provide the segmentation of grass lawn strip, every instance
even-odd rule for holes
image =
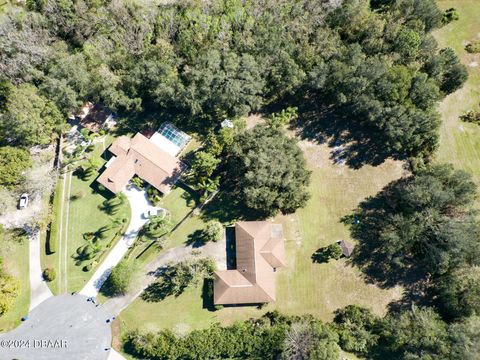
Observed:
[[[66,203],[67,201],[66,208],[67,206],[66,213],[66,217],[65,215],[66,221],[65,228],[67,231],[69,227],[70,211],[71,194],[72,180],[72,172],[69,172],[68,175],[69,180],[68,185],[68,190],[66,198]],[[65,232],[64,243],[64,253],[63,257],[64,257],[62,272],[67,275],[67,270],[68,248],[68,231]],[[64,291],[66,292],[68,288],[68,276],[64,276]]]
[[[63,281],[64,277],[66,277],[66,271],[64,274],[62,263],[63,236],[64,226],[63,228],[65,193],[67,184],[68,172],[64,174],[63,183],[61,187],[60,210],[59,215],[60,221],[59,219],[58,240],[58,247],[57,251],[59,252],[57,274],[58,272],[58,293],[61,294],[64,292]]]
[[[6,238],[0,245],[0,256],[3,260],[6,271],[17,279],[20,284],[20,290],[18,296],[13,303],[9,311],[0,317],[0,332],[5,332],[14,328],[20,324],[21,317],[28,314],[30,299],[29,263],[29,243],[28,239],[21,241]]]
[[[57,280],[49,284],[54,294],[80,290],[94,272],[96,267],[108,253],[110,249],[122,236],[117,236],[114,240],[112,231],[109,232],[105,242],[110,241],[110,247],[104,249],[102,254],[97,256],[97,261],[93,265],[91,270],[86,272],[82,270],[84,264],[77,266],[73,257],[79,247],[87,244],[83,237],[84,233],[97,231],[100,227],[111,224],[111,217],[121,217],[127,219],[125,229],[130,219],[130,209],[128,201],[120,207],[117,214],[110,216],[99,208],[108,194],[99,193],[95,182],[98,172],[86,182],[75,175],[70,170],[63,175],[63,180],[58,182],[55,195],[53,209],[54,219],[51,232],[51,241],[57,242],[58,246],[57,251],[53,254],[47,255],[42,250],[42,267],[54,267],[57,271]],[[98,157],[105,164],[105,160],[101,158],[105,144],[99,141],[90,156]],[[74,201],[73,196],[82,195]],[[107,141],[111,142],[111,137],[107,137]],[[82,163],[76,163],[77,167]],[[45,249],[45,243],[42,248]]]
[[[47,239],[47,231],[41,231],[40,235],[41,237],[41,263],[42,269],[47,268],[53,268],[57,271],[57,276],[55,280],[48,283],[48,285],[53,294],[58,294],[62,275],[59,266],[59,246],[58,242],[59,238],[59,230],[61,222],[61,212],[60,212],[63,193],[63,185],[64,181],[60,180],[65,175],[61,175],[59,180],[57,181],[52,207],[52,222],[50,226],[50,239]],[[57,244],[57,251],[53,253],[48,254],[47,251],[48,246],[47,241],[54,246]],[[47,201],[45,206],[49,206]]]
[[[480,40],[480,8],[477,0],[463,0],[451,1],[438,1],[443,10],[453,7],[459,11],[460,19],[436,31],[434,35],[441,47],[450,47],[454,49],[469,72],[469,78],[464,87],[446,98],[439,106],[439,110],[442,116],[442,121],[440,147],[436,154],[436,162],[451,162],[456,168],[463,169],[472,174],[476,183],[480,186],[480,126],[475,124],[462,122],[459,118],[464,112],[479,106],[480,102],[480,66],[473,66],[480,63],[480,54],[469,54],[465,49],[466,41]]]

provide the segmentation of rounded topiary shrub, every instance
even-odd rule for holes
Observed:
[[[88,264],[83,267],[83,271],[86,272],[90,271],[92,268],[92,264]]]
[[[216,242],[222,239],[223,235],[223,227],[221,223],[216,221],[212,221],[207,224],[203,231],[203,235],[206,242],[211,241]]]
[[[45,268],[43,272],[43,278],[46,279],[44,280],[49,282],[53,281],[56,277],[56,272],[54,268]]]

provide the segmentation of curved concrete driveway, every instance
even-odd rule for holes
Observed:
[[[80,294],[90,297],[97,296],[99,290],[108,277],[114,267],[119,263],[135,240],[139,231],[147,221],[143,216],[145,212],[151,209],[155,209],[156,208],[149,203],[146,192],[135,187],[129,184],[124,192],[130,202],[131,212],[131,221],[123,237],[115,246],[100,265],[89,281],[80,292]]]
[[[111,332],[111,323],[112,315],[104,308],[87,301],[86,297],[78,295],[62,295],[49,298],[38,306],[29,314],[29,318],[18,327],[9,333],[0,335],[0,360],[23,359],[21,360],[106,360],[109,355],[112,337]]]
[[[53,296],[53,295],[43,278],[41,263],[41,255],[40,233],[37,228],[31,232],[29,239],[29,272],[31,295],[29,311],[32,310],[45,300]]]
[[[117,316],[122,311],[138,297],[139,297],[144,290],[158,278],[158,270],[173,262],[179,262],[191,256],[195,250],[206,257],[212,257],[216,262],[219,269],[226,269],[226,244],[225,239],[222,241],[214,242],[210,242],[201,247],[197,247],[192,245],[181,246],[169,249],[150,262],[142,271],[141,275],[134,285],[132,290],[125,295],[114,297],[105,302],[103,305],[107,310]]]

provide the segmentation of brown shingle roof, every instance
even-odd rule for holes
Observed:
[[[131,139],[126,136],[122,136],[117,139],[112,144],[109,149],[116,157],[112,164],[100,175],[97,181],[114,193],[121,191],[135,174],[163,193],[169,193],[172,186],[178,178],[184,166],[179,160],[158,147],[141,134],[138,133]]]
[[[80,112],[77,116],[81,119],[80,124],[85,127],[92,131],[96,132],[100,130],[105,122],[112,113],[104,106],[97,104],[93,104],[88,102],[85,103]]]
[[[237,270],[216,271],[214,283],[214,304],[242,304],[271,302],[275,300],[275,282],[274,269],[284,265],[284,257],[283,234],[279,225],[264,221],[255,221],[251,222],[239,222],[235,224]]]
[[[340,246],[342,250],[343,255],[347,257],[351,256],[352,252],[353,254],[354,245],[344,240],[341,240],[337,242]]]

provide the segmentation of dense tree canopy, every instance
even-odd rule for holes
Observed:
[[[9,146],[0,147],[0,186],[11,187],[17,185],[22,181],[23,177],[23,173],[26,169],[30,167],[32,163],[30,155],[27,151],[22,149]]]
[[[280,130],[262,126],[257,126],[251,130],[239,134],[231,148],[226,181],[230,184],[241,199],[246,207],[264,216],[272,216],[279,212],[286,213],[294,212],[298,208],[304,206],[309,197],[307,190],[310,174],[306,167],[305,159],[295,140],[289,138]]]
[[[478,266],[461,268],[445,276],[438,281],[439,295],[440,304],[447,316],[454,317],[470,316],[476,314],[480,314],[480,267]]]
[[[266,313],[263,317],[224,327],[215,324],[206,329],[193,331],[185,336],[179,336],[168,330],[162,330],[156,333],[133,331],[128,332],[125,337],[125,350],[136,358],[175,359],[270,359],[301,360],[305,359],[326,360],[339,359],[340,348],[348,352],[357,354],[362,358],[378,360],[391,359],[407,360],[418,359],[428,360],[433,359],[472,360],[477,359],[480,352],[480,319],[476,315],[454,324],[447,324],[430,308],[415,308],[399,313],[392,313],[383,319],[375,316],[369,310],[355,306],[350,306],[339,310],[334,324],[325,324],[309,315],[299,316],[282,315],[276,311]]]
[[[454,360],[474,360],[480,358],[480,316],[473,316],[459,323],[452,324],[450,328],[450,333],[452,340],[452,347],[451,358]]]
[[[479,224],[472,208],[476,193],[476,187],[469,174],[455,169],[450,165],[436,165],[390,184],[379,195],[364,202],[352,218],[352,234],[362,242],[357,249],[355,261],[374,277],[386,279],[398,279],[415,269],[435,275],[445,274],[461,266],[470,266],[478,263],[480,257]]]
[[[0,257],[0,317],[9,310],[19,293],[20,289],[19,281],[5,271],[2,259]]]
[[[35,86],[27,84],[23,84],[12,88],[5,106],[5,113],[0,118],[0,143],[3,143],[28,146],[37,145],[45,145],[50,143],[54,132],[64,121],[63,117],[53,102],[47,100],[38,94],[38,90]]]
[[[347,351],[362,354],[367,354],[376,346],[380,336],[374,332],[379,327],[381,320],[368,310],[354,305],[350,305],[342,309],[337,310],[334,321],[337,326],[337,331],[339,335],[340,343],[341,347]]]
[[[168,2],[160,5],[136,1],[32,1],[27,2],[26,9],[11,6],[2,17],[0,29],[0,76],[15,85],[17,94],[10,96],[10,115],[3,117],[3,130],[12,128],[4,124],[19,124],[19,131],[3,135],[17,142],[26,134],[25,145],[45,143],[58,122],[59,111],[65,116],[83,101],[101,102],[118,112],[129,115],[129,125],[144,126],[144,122],[132,124],[141,111],[160,113],[176,121],[181,127],[192,126],[204,133],[227,117],[241,116],[286,98],[300,108],[298,123],[302,126],[310,122],[301,114],[306,108],[315,110],[314,122],[322,128],[322,117],[326,107],[342,120],[337,126],[347,134],[359,131],[361,138],[380,143],[374,150],[397,156],[428,156],[437,146],[439,120],[435,108],[436,101],[461,86],[468,74],[451,49],[439,49],[429,32],[442,24],[442,14],[433,0],[408,0],[374,1],[372,10],[368,0],[322,1],[313,0],[209,1]],[[24,127],[25,118],[32,118],[32,129],[28,132]],[[26,92],[33,101],[27,105],[22,99]],[[25,82],[36,87],[24,87]]]
[[[447,358],[449,351],[448,333],[446,324],[441,320],[440,316],[430,309],[415,309],[405,312],[397,316],[393,315],[389,316],[385,321],[383,335],[389,344],[388,347],[402,359],[424,359]]]

